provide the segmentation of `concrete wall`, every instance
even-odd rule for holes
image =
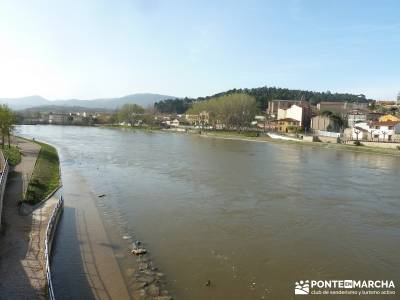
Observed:
[[[318,138],[321,142],[330,143],[337,143],[337,137],[332,137],[318,136]]]
[[[53,211],[47,226],[45,244],[45,262],[46,276],[48,288],[48,296],[50,300],[55,300],[54,293],[50,263],[51,251],[54,237],[61,214],[63,210],[64,204],[63,196],[61,197],[57,203],[57,204]]]
[[[0,165],[1,169],[0,180],[0,227],[1,229],[2,213],[3,205],[3,201],[4,193],[8,176],[8,172],[9,168],[8,163],[5,159],[3,154],[1,150],[0,153]]]
[[[332,122],[329,117],[325,116],[316,116],[311,119],[311,129],[315,130],[319,130],[326,131],[331,124],[332,127]]]

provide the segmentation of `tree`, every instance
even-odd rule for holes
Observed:
[[[117,112],[118,120],[121,121],[127,122],[132,126],[133,126],[138,115],[140,115],[144,113],[144,108],[136,104],[126,104],[122,106],[122,108]]]
[[[333,126],[327,126],[329,127],[328,130],[331,131],[338,132],[342,130],[345,124],[345,123],[341,116],[331,111],[324,111],[320,113],[323,116],[329,117],[333,124]]]
[[[14,116],[11,110],[7,105],[3,104],[4,105],[0,105],[0,130],[2,138],[2,148],[4,149],[5,139],[6,135],[8,139],[8,145],[10,148],[10,137],[13,127],[14,120]]]
[[[210,121],[215,126],[218,122],[226,127],[224,128],[233,129],[242,129],[245,127],[249,126],[255,115],[258,110],[257,104],[255,98],[244,93],[234,93],[236,94],[225,95],[194,103],[192,108],[188,112],[188,114],[200,114],[206,112],[208,113]]]
[[[319,92],[308,91],[304,90],[295,90],[283,88],[272,87],[268,87],[264,87],[248,89],[234,89],[211,96],[195,98],[168,99],[155,103],[155,108],[162,113],[184,113],[196,103],[199,102],[222,96],[241,93],[252,96],[256,99],[257,105],[261,110],[265,111],[270,101],[278,99],[285,100],[296,100],[303,99],[313,105],[315,105],[323,101],[350,102],[364,103],[371,102],[371,100],[366,98],[365,95],[358,95],[346,93]]]

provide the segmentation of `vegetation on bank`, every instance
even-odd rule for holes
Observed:
[[[143,114],[145,110],[140,106],[136,104],[124,104],[121,109],[118,110],[117,115],[117,119],[120,121],[126,122],[133,126],[138,119],[137,117],[143,115]]]
[[[226,95],[195,103],[192,108],[188,110],[187,114],[200,115],[205,111],[208,115],[208,123],[216,128],[217,122],[221,122],[228,129],[241,129],[247,127],[249,127],[255,116],[258,110],[257,104],[255,98],[243,93],[236,93],[234,94]]]
[[[14,115],[10,108],[6,105],[1,103],[0,108],[0,130],[2,146],[3,150],[5,147],[5,137],[7,137],[8,141],[8,147],[10,147],[10,138],[13,127],[13,125],[15,120]]]
[[[12,146],[5,146],[3,150],[3,153],[6,159],[8,159],[9,164],[12,166],[14,166],[20,163],[21,159],[21,154],[18,148],[14,146],[10,145]]]
[[[358,102],[365,102],[369,100],[363,95],[358,95],[346,93],[319,92],[281,88],[271,87],[259,87],[261,88],[245,89],[237,89],[229,90],[225,92],[206,97],[174,99],[168,99],[154,103],[155,109],[162,113],[176,113],[181,114],[186,112],[195,103],[217,97],[238,93],[242,93],[251,96],[255,98],[258,106],[261,110],[265,110],[268,106],[268,102],[278,99],[285,100],[303,99],[309,102],[313,105],[323,101]]]
[[[57,151],[54,147],[40,142],[34,142],[36,143],[41,146],[41,147],[35,166],[31,179],[29,183],[25,198],[25,201],[33,204],[37,203],[41,201],[46,197],[56,188],[60,185],[60,178],[59,159]]]

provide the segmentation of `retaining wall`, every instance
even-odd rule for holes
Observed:
[[[56,205],[49,220],[46,231],[45,250],[45,260],[46,276],[48,288],[48,298],[51,300],[55,299],[53,286],[52,281],[51,266],[50,261],[51,263],[51,255],[52,245],[54,237],[60,217],[63,210],[64,204],[64,200],[62,196],[61,196]]]

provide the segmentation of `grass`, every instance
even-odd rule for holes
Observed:
[[[112,124],[114,125],[109,124],[103,125],[99,124],[98,126],[100,127],[107,128],[122,128],[136,130],[149,131],[153,131],[160,130],[162,129],[160,126],[156,125],[151,125],[133,126],[134,127],[127,125]]]
[[[2,150],[5,157],[8,161],[11,166],[14,166],[20,163],[21,159],[21,154],[18,148],[14,146],[8,147],[9,146],[5,146]]]
[[[32,176],[28,186],[25,201],[34,204],[39,202],[46,198],[52,191],[60,185],[59,157],[56,149],[49,145],[38,142],[34,142],[41,146],[41,149],[38,156]]]

